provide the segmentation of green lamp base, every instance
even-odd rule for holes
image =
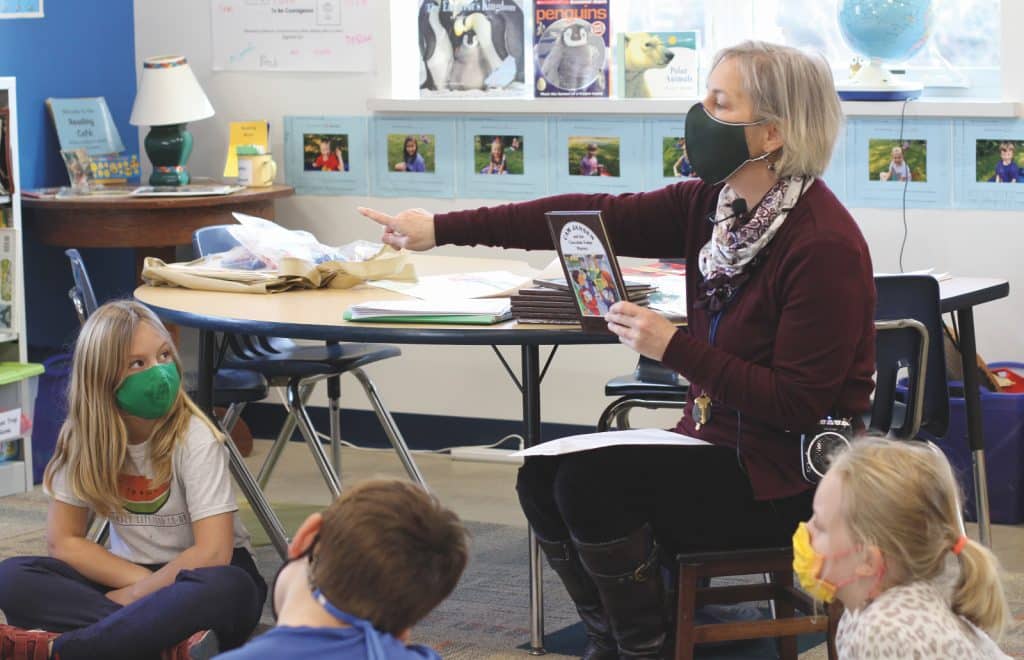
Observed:
[[[185,165],[191,154],[193,143],[192,134],[185,129],[186,123],[171,125],[153,126],[144,141],[144,148],[153,166],[153,171],[149,180],[151,186],[180,186],[190,183],[190,177]]]

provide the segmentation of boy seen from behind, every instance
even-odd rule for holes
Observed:
[[[420,659],[440,657],[431,648],[408,644],[411,628],[451,593],[466,566],[468,554],[466,532],[456,514],[442,506],[437,499],[415,484],[393,480],[370,480],[357,485],[335,500],[324,512],[310,515],[297,531],[289,547],[289,557],[278,573],[271,592],[277,626],[235,651],[217,657],[227,660],[291,657],[331,657],[349,660]]]

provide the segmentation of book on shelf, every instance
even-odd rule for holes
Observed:
[[[698,88],[698,35],[697,31],[665,32],[626,32],[617,34],[614,65],[615,92],[621,98],[681,98],[694,99],[700,96]]]
[[[573,295],[583,330],[608,332],[604,317],[612,305],[627,298],[626,288],[599,211],[552,211],[545,213],[554,244],[560,260],[567,284]]]
[[[10,144],[10,111],[8,107],[0,107],[0,195],[6,196],[11,195],[15,192],[15,182],[13,178],[11,145]]]
[[[229,122],[229,140],[223,177],[227,179],[234,179],[238,177],[238,169],[237,148],[242,145],[252,145],[263,150],[261,153],[269,153],[270,149],[269,138],[269,123],[265,120],[255,120],[253,121],[235,121]]]
[[[16,326],[13,316],[15,307],[15,280],[17,269],[16,253],[18,241],[17,230],[12,229],[0,229],[0,330],[14,330]]]
[[[534,95],[538,97],[561,97],[580,96],[607,97],[609,93],[610,0],[534,0],[533,46],[535,62],[534,83]]]
[[[509,298],[485,298],[479,299],[425,300],[413,299],[395,299],[367,301],[350,306],[344,313],[343,318],[349,321],[400,323],[488,324],[493,324],[512,319]]]
[[[419,0],[418,20],[419,54],[419,85],[421,97],[516,97],[529,95],[525,79],[525,65],[527,29],[523,0]]]

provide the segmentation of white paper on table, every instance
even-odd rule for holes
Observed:
[[[391,280],[377,280],[367,281],[368,285],[426,300],[444,300],[498,297],[507,297],[531,281],[531,277],[520,275],[507,271],[482,271],[480,272],[458,273],[420,277],[417,282],[406,282]]]
[[[661,429],[632,429],[623,431],[613,431],[569,436],[545,442],[510,455],[515,456],[554,456],[614,446],[631,445],[642,445],[699,446],[710,445],[706,441]]]

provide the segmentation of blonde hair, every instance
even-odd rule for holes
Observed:
[[[126,455],[127,431],[116,401],[116,395],[135,331],[142,323],[148,323],[170,346],[174,362],[180,375],[182,371],[179,357],[169,334],[155,314],[142,304],[129,300],[107,302],[93,312],[83,326],[76,341],[68,399],[68,415],[59,432],[55,452],[44,473],[44,486],[51,491],[55,472],[64,467],[66,482],[72,494],[101,515],[110,515],[122,509],[123,502],[118,492],[118,476]],[[150,456],[154,484],[164,484],[171,479],[173,450],[184,436],[193,415],[204,421],[219,440],[224,438],[183,390],[179,388],[179,393],[169,413],[157,421],[150,440]]]
[[[842,485],[842,514],[855,542],[878,547],[888,563],[905,582],[942,579],[954,546],[961,537],[957,483],[949,463],[941,452],[923,443],[894,441],[880,438],[863,438],[853,443],[850,449],[838,455],[829,469],[840,478]],[[968,539],[957,557],[960,570],[953,589],[951,609],[997,638],[1008,622],[1009,610],[999,573],[998,561],[988,548]]]
[[[828,167],[834,145],[843,122],[842,110],[834,85],[831,70],[824,58],[811,56],[795,48],[759,41],[746,41],[719,51],[714,58],[712,69],[725,59],[735,58],[746,91],[752,99],[754,118],[767,120],[778,126],[784,145],[775,168],[779,176],[820,176]]]

